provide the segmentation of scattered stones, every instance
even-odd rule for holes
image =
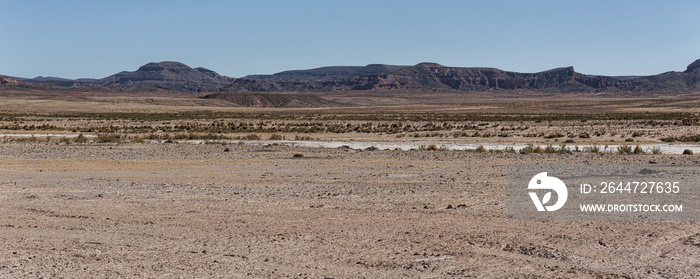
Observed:
[[[468,206],[465,204],[459,204],[455,206],[454,206],[450,204],[445,208],[448,209],[456,209],[465,208]]]
[[[700,233],[697,233],[693,235],[688,237],[683,240],[683,244],[686,245],[695,246],[700,247]]]
[[[128,144],[119,147],[13,143],[0,144],[3,163],[35,170],[28,173],[20,168],[6,168],[2,174],[4,203],[0,209],[5,268],[0,266],[0,278],[48,274],[73,278],[112,277],[153,277],[166,273],[175,277],[206,277],[209,270],[231,277],[294,277],[302,269],[312,277],[352,278],[386,276],[478,277],[481,273],[506,278],[524,275],[511,265],[537,268],[543,278],[568,276],[564,272],[575,265],[577,277],[643,277],[647,265],[663,266],[666,277],[687,278],[697,274],[697,267],[685,264],[668,251],[693,251],[700,243],[693,222],[663,227],[654,222],[562,222],[509,222],[505,194],[507,164],[562,163],[645,165],[651,158],[661,164],[696,165],[697,156],[668,155],[651,157],[581,153],[576,156],[523,156],[498,153],[385,151],[348,153],[341,149],[279,146],[262,153],[252,145],[185,144]],[[624,233],[632,237],[598,240],[601,232]],[[602,260],[617,269],[598,274]],[[643,254],[664,256],[643,258],[631,264],[628,259]],[[290,159],[294,153],[305,154],[313,160]],[[572,256],[598,260],[572,263]],[[230,154],[221,152],[228,146]]]

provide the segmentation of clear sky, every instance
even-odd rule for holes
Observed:
[[[76,1],[0,0],[0,74],[24,77],[44,76],[101,78],[124,70],[133,71],[145,63],[155,61],[180,61],[192,67],[203,67],[234,77],[332,65],[364,65],[372,63],[411,65],[423,62],[434,62],[448,66],[471,67],[483,66],[522,72],[536,72],[563,66],[574,66],[579,73],[611,75],[650,75],[672,70],[681,71],[700,56],[700,1],[652,1],[642,0],[620,1],[517,0],[444,1],[440,0],[366,1],[362,0],[276,1],[226,1],[94,0]]]

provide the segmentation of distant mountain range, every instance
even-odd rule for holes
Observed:
[[[296,80],[309,81],[325,81],[346,78],[354,76],[359,76],[372,74],[391,73],[397,71],[407,66],[402,66],[378,64],[371,64],[366,66],[336,66],[324,67],[307,70],[296,70],[286,71],[270,75],[250,75],[242,78],[247,79],[253,79],[277,81],[292,81]]]
[[[270,75],[252,75],[240,78],[226,77],[205,68],[193,68],[178,62],[167,62],[149,63],[132,72],[125,71],[100,79],[67,79],[51,77],[21,78],[3,77],[0,81],[1,87],[31,87],[38,84],[66,87],[100,87],[172,90],[188,92],[316,92],[370,90],[460,91],[526,90],[542,92],[614,92],[625,91],[638,92],[661,91],[687,91],[700,89],[700,59],[687,66],[684,72],[670,72],[649,76],[609,76],[587,75],[576,72],[573,67],[564,67],[536,73],[522,73],[506,71],[494,68],[478,68],[448,67],[433,63],[422,63],[412,66],[403,66],[376,64],[364,66],[336,66],[311,69],[286,71]]]

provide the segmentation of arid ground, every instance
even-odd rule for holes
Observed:
[[[578,143],[594,146],[606,144],[698,144],[700,96],[528,96],[444,96],[432,99],[388,97],[377,99],[380,105],[367,103],[372,96],[325,96],[334,101],[351,105],[329,108],[286,109],[234,107],[224,101],[181,97],[80,94],[66,96],[9,92],[0,96],[0,133],[4,134],[0,149],[0,277],[59,278],[212,278],[443,278],[447,277],[514,278],[700,278],[700,222],[641,222],[579,221],[557,222],[514,221],[507,219],[507,166],[513,164],[669,164],[700,165],[699,155],[663,154],[620,154],[624,151],[566,150],[566,144]],[[550,153],[512,150],[485,151],[451,151],[427,147],[414,150],[387,150],[339,148],[319,148],[253,143],[273,138],[306,141],[446,141],[474,143],[530,143],[537,147],[554,146]],[[33,138],[11,134],[42,134]]]

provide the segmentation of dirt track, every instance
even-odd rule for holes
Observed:
[[[517,277],[537,278],[566,277],[614,278],[622,277],[697,278],[700,273],[700,224],[696,222],[517,222],[506,219],[506,165],[516,163],[600,163],[645,164],[652,160],[662,163],[699,164],[696,156],[667,155],[527,154],[409,151],[361,151],[341,149],[170,144],[64,145],[41,143],[9,143],[0,145],[0,277],[88,278],[101,277],[307,277],[311,278],[482,277],[492,278]],[[304,158],[292,158],[293,153],[304,153]]]

